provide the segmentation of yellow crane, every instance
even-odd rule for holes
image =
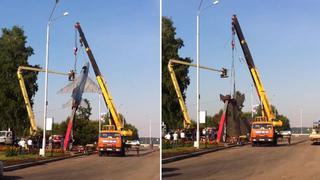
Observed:
[[[275,127],[281,127],[283,123],[281,120],[277,120],[275,115],[273,112],[259,74],[254,62],[247,43],[242,32],[241,28],[236,15],[232,15],[232,30],[234,35],[236,33],[240,43],[249,70],[256,88],[257,93],[260,99],[262,111],[262,116],[256,117],[252,123],[251,131],[250,136],[250,140],[253,147],[262,143],[270,143],[277,146],[278,138],[284,138],[285,136],[288,141],[288,144],[290,144],[291,135],[284,135],[277,132]]]
[[[191,124],[191,120],[187,110],[186,105],[183,99],[183,98],[178,82],[173,68],[174,64],[179,64],[188,66],[197,67],[197,64],[194,64],[183,61],[178,60],[170,59],[168,63],[168,68],[172,82],[174,86],[178,99],[180,107],[181,110],[183,115],[184,121],[183,120],[184,128],[189,128],[190,124]],[[223,68],[221,69],[223,70],[219,70],[212,68],[200,65],[199,68],[207,70],[221,73],[221,78],[225,78],[228,77],[227,74],[227,69]]]
[[[117,111],[111,95],[106,83],[104,79],[96,62],[92,52],[86,39],[79,22],[75,23],[75,28],[78,30],[80,38],[81,46],[83,45],[88,56],[90,62],[94,71],[97,81],[102,92],[103,98],[106,105],[110,112],[111,117],[109,120],[109,125],[104,125],[99,135],[98,144],[97,150],[98,148],[99,157],[106,153],[107,155],[110,153],[120,153],[123,157],[125,154],[125,150],[127,146],[126,142],[128,137],[132,136],[133,132],[129,129],[124,131],[124,119],[122,119],[120,115]]]
[[[123,130],[124,126],[124,123],[117,111],[110,92],[108,89],[106,82],[103,77],[97,64],[88,43],[82,30],[79,21],[75,26],[79,33],[81,43],[84,45],[85,49],[86,52],[92,65],[92,67],[96,76],[96,78],[102,92],[103,98],[108,109],[109,109],[112,119],[113,125],[109,127],[111,131],[111,129],[116,129],[117,131],[121,131],[121,134],[125,136],[131,136],[133,131],[129,130]]]
[[[29,67],[23,66],[19,66],[17,72],[17,74],[20,86],[21,91],[23,96],[27,111],[30,123],[30,135],[35,135],[38,129],[37,128],[35,117],[32,109],[28,94],[26,88],[25,83],[23,77],[23,70],[30,71],[41,72],[45,72],[46,70],[38,68]],[[48,73],[63,75],[69,75],[66,73],[64,73],[52,71],[48,71]]]
[[[251,75],[256,88],[256,90],[262,104],[262,117],[259,119],[265,119],[270,122],[271,122],[276,126],[282,126],[282,122],[281,121],[277,121],[273,112],[266,93],[257,69],[255,65],[251,54],[247,43],[242,32],[241,28],[236,15],[232,15],[232,28],[233,32],[237,33],[237,36],[239,40],[246,61]]]

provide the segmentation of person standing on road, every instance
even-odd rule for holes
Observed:
[[[202,141],[206,141],[206,128],[203,128],[202,133]]]
[[[33,143],[30,137],[27,141],[27,143],[29,151],[32,151],[33,149]]]
[[[61,137],[60,146],[61,149],[63,149],[64,143],[64,137]]]
[[[177,145],[178,137],[177,131],[175,131],[173,135],[173,147],[174,149]]]
[[[26,143],[23,137],[18,143],[18,144],[20,148],[20,154],[24,154],[24,150],[26,145]]]
[[[185,135],[184,130],[181,130],[180,135],[181,141],[183,146],[184,146],[185,140]]]
[[[170,141],[171,137],[170,133],[168,133],[165,135],[165,139],[169,141]]]

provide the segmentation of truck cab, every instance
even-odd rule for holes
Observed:
[[[313,125],[311,134],[309,136],[310,141],[315,144],[315,143],[319,143],[320,141],[320,121],[316,122],[313,122]]]
[[[4,144],[9,145],[13,144],[13,135],[12,131],[0,131],[0,144]]]
[[[267,121],[265,122],[253,122],[252,125],[250,138],[251,140],[252,146],[255,146],[264,143],[268,143],[274,145],[278,144],[277,143],[277,139],[275,131],[275,129],[272,122],[267,122]]]
[[[98,146],[99,156],[101,156],[105,154],[109,155],[111,153],[118,153],[123,156],[125,155],[124,140],[122,134],[121,136],[121,131],[111,130],[102,130],[100,134],[99,135]]]

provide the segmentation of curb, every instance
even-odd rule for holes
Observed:
[[[162,164],[165,164],[181,160],[188,158],[189,158],[205,154],[218,151],[231,148],[234,147],[243,146],[245,145],[229,145],[229,146],[217,148],[214,149],[204,150],[192,153],[184,154],[171,157],[163,159],[162,160]]]
[[[141,154],[140,152],[139,155],[136,157],[139,157],[147,155],[157,151],[159,151],[159,149],[157,150],[151,150],[147,152]]]
[[[305,142],[306,142],[310,139],[304,139],[302,140],[301,140],[291,143],[291,145],[294,145],[299,144]]]
[[[44,160],[37,161],[35,162],[31,162],[20,164],[8,166],[3,167],[3,171],[12,171],[20,169],[29,167],[37,165],[40,165],[48,163],[62,160],[81,156],[84,154],[76,154],[76,155],[64,157],[48,159]]]

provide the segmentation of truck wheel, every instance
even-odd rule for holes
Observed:
[[[254,143],[253,141],[251,145],[253,146],[251,147],[253,147],[257,146],[256,145],[255,141]]]

